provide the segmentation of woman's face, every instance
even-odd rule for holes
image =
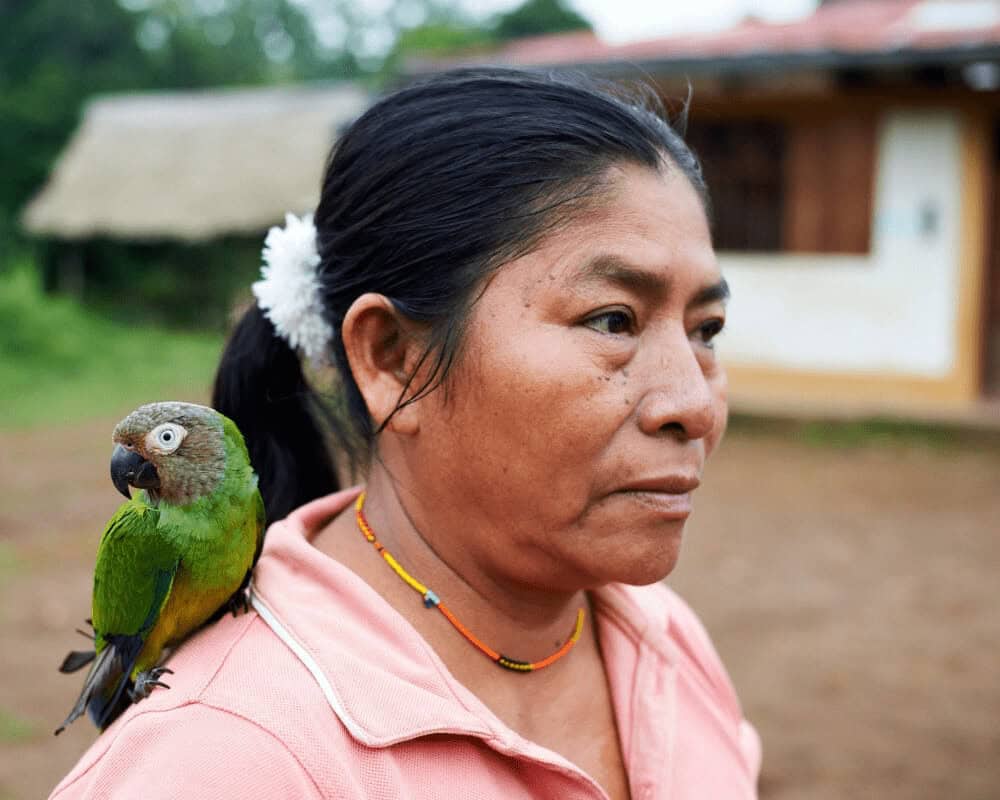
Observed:
[[[449,514],[448,530],[462,530],[461,555],[500,577],[540,588],[576,590],[615,581],[642,585],[665,577],[676,564],[684,525],[707,458],[718,443],[726,424],[726,378],[712,341],[724,322],[726,289],[715,258],[701,201],[687,179],[673,166],[661,173],[632,166],[621,168],[608,198],[571,224],[548,236],[535,251],[500,268],[473,309],[462,356],[449,378],[447,392],[435,392],[420,402],[420,431],[409,457],[419,458],[423,496],[435,504],[434,514]]]

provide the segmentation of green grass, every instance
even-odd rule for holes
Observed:
[[[23,561],[12,543],[0,540],[0,586],[1,588],[9,577],[18,573],[23,567]]]
[[[11,744],[25,741],[33,738],[36,733],[35,726],[31,723],[18,717],[7,711],[0,709],[0,742]]]
[[[21,560],[11,543],[0,540],[0,577],[17,571],[21,565]]]
[[[992,430],[981,430],[954,425],[928,423],[902,419],[881,418],[812,420],[770,417],[734,413],[730,418],[729,430],[737,434],[782,436],[796,439],[808,445],[825,448],[914,447],[938,450],[971,449],[1000,451],[1000,433]]]
[[[0,429],[62,425],[93,417],[119,415],[144,402],[169,399],[206,401],[222,344],[221,335],[173,331],[161,327],[127,325],[100,316],[65,297],[47,297],[40,290],[30,266],[0,272]]]

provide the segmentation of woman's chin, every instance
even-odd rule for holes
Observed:
[[[648,562],[633,571],[625,578],[617,582],[637,586],[643,586],[653,584],[663,580],[669,576],[677,565],[679,554],[675,553],[672,558]]]
[[[610,583],[620,583],[637,586],[650,585],[665,579],[675,568],[680,556],[681,539],[680,534],[653,542],[647,547],[635,547],[629,552],[619,552],[616,558],[604,559],[595,571],[600,578],[599,585]]]

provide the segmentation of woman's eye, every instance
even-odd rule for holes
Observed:
[[[615,310],[602,313],[586,320],[585,324],[599,332],[609,334],[620,334],[629,333],[633,328],[633,321],[631,316],[627,311],[621,310]]]
[[[718,319],[714,319],[706,322],[697,328],[697,334],[702,343],[710,347],[714,346],[713,340],[724,329],[724,320]]]

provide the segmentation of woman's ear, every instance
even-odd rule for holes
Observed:
[[[412,372],[419,363],[424,344],[416,333],[416,326],[401,315],[383,294],[367,293],[357,298],[348,309],[342,325],[341,334],[350,369],[364,399],[373,421],[373,427],[376,431],[396,408],[405,392],[421,384],[410,380]],[[394,413],[386,428],[400,434],[413,434],[419,430],[417,404],[411,404]]]

